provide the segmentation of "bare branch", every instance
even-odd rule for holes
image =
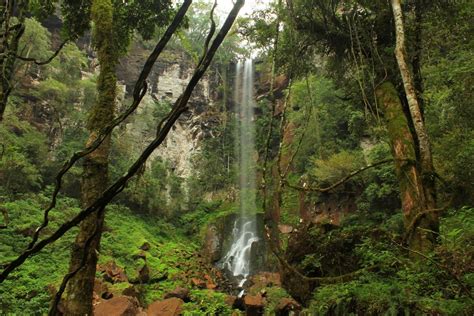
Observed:
[[[210,16],[209,18],[211,22],[210,30],[206,38],[203,51],[203,54],[200,60],[199,61],[198,65],[202,65],[201,64],[203,61],[208,50],[210,42],[215,33],[216,28],[216,24],[214,18],[214,13],[215,9],[217,6],[217,0],[215,0],[210,12]]]
[[[32,62],[37,65],[45,65],[49,63],[55,59],[59,54],[63,48],[70,40],[68,39],[64,41],[63,41],[57,49],[53,54],[52,56],[51,56],[47,59],[43,61],[39,61],[34,58],[30,58],[17,55],[12,52],[12,53],[15,57],[15,58],[28,62]]]
[[[268,243],[272,252],[278,260],[281,265],[305,281],[311,282],[315,282],[318,284],[332,284],[349,281],[364,273],[375,270],[379,267],[376,265],[358,270],[353,272],[338,276],[330,277],[309,277],[305,275],[299,271],[286,260],[283,257],[273,245],[270,240]],[[266,238],[269,239],[268,228],[267,231]]]
[[[394,161],[393,159],[387,159],[371,164],[370,164],[357,170],[352,172],[340,180],[329,186],[324,188],[313,187],[309,187],[305,186],[301,187],[290,184],[286,179],[283,180],[289,188],[300,191],[309,192],[314,192],[325,193],[330,191],[334,189],[343,184],[355,176],[371,168]]]

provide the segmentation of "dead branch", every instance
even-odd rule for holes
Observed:
[[[0,283],[4,281],[10,273],[21,265],[31,256],[41,251],[42,249],[60,238],[67,232],[91,214],[106,206],[114,197],[124,189],[129,180],[133,177],[146,161],[156,148],[160,146],[175,123],[184,111],[188,110],[187,104],[195,87],[203,76],[210,64],[217,50],[223,41],[234,22],[240,10],[244,3],[244,0],[237,0],[219,32],[212,43],[201,65],[197,67],[185,90],[176,101],[172,109],[169,113],[158,125],[155,139],[149,144],[135,162],[131,165],[126,174],[121,177],[106,190],[102,194],[97,200],[88,207],[82,210],[75,216],[71,219],[63,224],[54,232],[49,236],[41,240],[18,256],[18,257],[7,265],[0,275]],[[184,3],[191,2],[190,0]]]

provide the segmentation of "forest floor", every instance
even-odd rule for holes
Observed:
[[[227,294],[228,282],[219,269],[209,264],[201,254],[200,241],[186,236],[184,232],[169,223],[159,220],[155,216],[137,215],[124,206],[110,205],[107,210],[106,223],[102,239],[94,295],[94,302],[97,315],[118,315],[127,310],[137,314],[141,311],[160,314],[163,310],[174,311],[178,315],[179,310],[185,315],[237,315],[246,309],[253,309],[260,314],[266,308],[267,314],[272,315],[275,309],[301,308],[280,286],[279,274],[263,273],[252,278],[246,299],[239,299],[234,295]],[[0,288],[0,314],[19,315],[47,314],[51,300],[60,284],[68,266],[70,249],[76,230],[72,230],[57,242],[29,260],[10,276]],[[0,251],[5,254],[0,263],[3,264],[11,260],[25,248],[35,228],[41,223],[41,209],[48,201],[47,196],[37,195],[8,203],[4,206],[9,209],[9,223],[6,229],[0,230],[1,247]],[[79,211],[77,199],[60,199],[58,207],[51,214],[52,223],[44,234],[50,233],[62,222]]]

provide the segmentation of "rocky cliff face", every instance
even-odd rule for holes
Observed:
[[[149,90],[136,112],[127,123],[127,130],[137,142],[137,150],[143,149],[150,140],[154,137],[156,125],[181,94],[192,76],[194,69],[193,63],[189,56],[182,52],[165,51],[158,61],[149,77]],[[213,118],[206,113],[214,104],[218,97],[216,91],[219,83],[211,71],[204,76],[195,89],[189,103],[189,110],[177,122],[163,144],[152,156],[149,163],[158,157],[168,162],[175,175],[186,181],[196,171],[193,167],[193,156],[200,151],[200,140],[208,134],[208,127]],[[124,96],[125,101],[129,98],[144,63],[150,52],[143,45],[136,43],[131,49],[130,53],[122,60],[118,70],[118,79],[123,84]],[[184,189],[186,193],[186,185]]]

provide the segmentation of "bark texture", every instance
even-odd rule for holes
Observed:
[[[391,145],[392,154],[394,158],[397,177],[399,181],[405,228],[406,228],[408,233],[407,237],[410,248],[419,251],[423,251],[432,248],[436,237],[433,231],[437,229],[436,222],[433,217],[434,213],[425,213],[429,208],[429,200],[426,196],[426,192],[418,165],[416,161],[415,144],[413,137],[410,131],[407,119],[403,111],[402,104],[397,92],[393,84],[386,82],[376,89],[376,94],[379,103],[383,108],[387,127]]]
[[[395,56],[398,64],[403,83],[404,89],[408,103],[409,109],[415,132],[416,137],[418,141],[418,145],[420,156],[420,162],[419,166],[421,174],[425,200],[425,207],[424,212],[427,212],[426,220],[430,221],[430,226],[436,234],[438,230],[438,222],[437,213],[428,211],[436,209],[436,199],[435,176],[430,142],[423,117],[420,100],[418,97],[414,79],[408,63],[408,57],[405,40],[405,32],[403,18],[403,13],[400,0],[391,0],[391,3],[394,17],[396,38]],[[417,249],[421,251],[432,249],[427,243],[426,249]],[[434,244],[435,235],[431,238]],[[416,227],[416,223],[413,225]]]
[[[87,147],[96,140],[100,130],[104,128],[112,120],[114,113],[116,93],[116,80],[115,69],[117,64],[118,56],[114,48],[113,15],[113,6],[111,0],[94,0],[92,8],[92,17],[95,27],[93,36],[97,50],[100,67],[100,72],[97,85],[98,98],[91,112],[89,120],[89,137]],[[69,281],[66,303],[66,315],[92,315],[92,301],[94,282],[102,229],[104,220],[104,207],[96,213],[90,215],[82,222],[72,250],[69,272],[78,270],[77,274]],[[81,200],[83,207],[87,207],[100,197],[107,188],[108,180],[108,161],[110,149],[110,136],[108,136],[98,148],[86,157],[84,161],[81,188]],[[83,261],[84,255],[88,255],[84,266]],[[89,240],[89,246],[85,246]]]

